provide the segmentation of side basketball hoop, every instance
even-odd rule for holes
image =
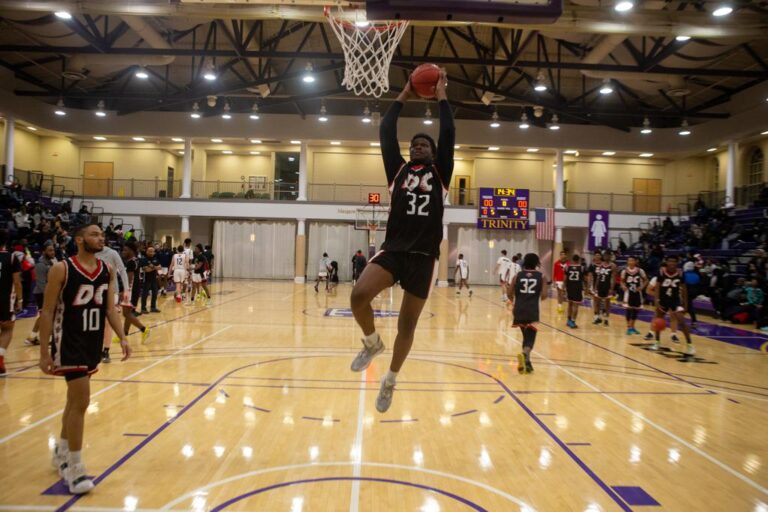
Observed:
[[[324,13],[330,24],[342,47],[345,59],[345,70],[342,84],[359,96],[363,95],[377,98],[389,91],[389,71],[392,58],[408,26],[408,21],[363,21],[351,22],[344,19],[342,7],[338,6],[338,12],[335,16],[330,7],[325,6]]]

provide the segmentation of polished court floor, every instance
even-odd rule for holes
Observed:
[[[80,499],[66,495],[49,463],[52,444],[58,433],[65,381],[44,376],[36,367],[37,349],[22,346],[32,320],[20,320],[7,358],[10,374],[0,382],[0,510],[195,510],[315,512],[338,511],[578,511],[651,510],[768,512],[768,353],[739,345],[739,337],[766,338],[751,332],[729,331],[717,338],[696,335],[697,359],[685,362],[665,335],[666,352],[650,353],[638,336],[625,337],[623,318],[613,314],[611,327],[589,325],[588,310],[582,310],[579,329],[568,331],[552,300],[546,301],[530,375],[517,375],[515,358],[521,339],[496,288],[476,288],[473,298],[455,296],[455,289],[436,289],[426,307],[409,360],[400,375],[391,410],[382,416],[374,408],[379,378],[388,367],[389,349],[363,375],[349,372],[349,363],[359,347],[359,332],[347,311],[350,286],[342,285],[334,295],[316,294],[310,286],[283,282],[231,280],[214,284],[214,304],[208,308],[161,303],[162,313],[142,318],[152,326],[151,343],[141,346],[132,334],[135,358],[102,366],[92,381],[93,396],[87,417],[84,462],[99,484],[91,494]],[[395,289],[376,300],[379,331],[391,349],[397,321],[389,312],[398,308],[401,292]]]

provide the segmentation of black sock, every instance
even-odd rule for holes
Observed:
[[[146,331],[146,327],[144,326],[140,328],[140,332],[144,333]]]
[[[523,347],[532,350],[535,343],[536,334],[536,330],[531,328],[527,328],[523,330]]]

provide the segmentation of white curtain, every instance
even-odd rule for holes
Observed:
[[[357,250],[362,250],[367,259],[368,235],[368,230],[356,230],[353,224],[343,223],[330,223],[310,222],[308,230],[308,248],[306,274],[308,280],[313,281],[317,277],[319,262],[323,253],[327,253],[330,259],[339,263],[339,281],[350,281],[352,277],[351,258]]]
[[[453,278],[458,254],[463,254],[470,267],[470,284],[485,284],[494,285],[498,283],[498,279],[494,272],[496,261],[501,255],[500,251],[506,249],[509,258],[518,253],[538,252],[539,246],[533,230],[521,231],[481,230],[474,227],[468,227],[458,226],[455,239],[452,232],[450,237],[451,241],[448,257],[449,273],[449,278]]]
[[[217,276],[239,278],[290,279],[294,279],[296,223],[283,221],[262,222],[217,220],[214,224],[213,249],[215,257],[215,272]]]

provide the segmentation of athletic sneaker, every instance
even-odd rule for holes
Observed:
[[[520,353],[517,356],[518,364],[517,369],[519,374],[523,374],[525,371],[525,359],[524,354]]]
[[[6,368],[4,362],[4,356],[0,356],[0,375],[5,375],[6,373]]]
[[[175,298],[176,303],[180,304],[182,301],[182,297],[178,295],[176,295]]]
[[[160,310],[156,308],[153,308],[149,311],[152,313],[158,313],[162,312]]]
[[[654,339],[654,334],[650,332],[643,337],[644,340],[649,341]]]
[[[531,360],[527,360],[525,364],[525,373],[528,374],[533,373],[534,371],[533,367],[530,361]]]
[[[381,413],[385,413],[391,406],[395,384],[387,382],[386,375],[382,379],[379,393],[376,400],[376,407],[377,411]]]
[[[457,296],[461,295],[460,291],[456,291],[456,293],[455,293]]]
[[[573,320],[569,319],[568,318],[566,325],[567,327],[572,328],[574,324]]]
[[[377,334],[377,341],[370,347],[366,346],[364,339],[362,339],[363,347],[357,355],[351,364],[351,370],[355,372],[360,372],[366,369],[370,364],[375,356],[376,356],[385,350],[385,346],[380,338]]]
[[[672,342],[676,343],[680,343],[680,340],[676,334],[672,334],[670,338]]]
[[[108,350],[103,350],[102,353],[102,363],[108,364],[111,363],[111,359]]]
[[[501,301],[502,303],[506,303],[508,301],[508,297],[506,295],[502,295]]]
[[[39,345],[39,339],[38,335],[30,335],[24,340],[24,344],[28,346],[34,346]]]
[[[609,324],[609,322],[607,318],[603,320],[603,324],[606,326],[610,325]]]
[[[59,476],[63,478],[66,470],[68,466],[68,460],[67,462],[68,452],[59,452],[59,446],[55,447],[51,462],[52,468],[58,472]]]
[[[695,354],[695,348],[692,344],[688,343],[685,350],[685,355],[688,356],[694,356]]]
[[[120,339],[118,336],[113,336],[112,339],[112,343],[115,344],[119,344],[121,340]]]
[[[75,494],[84,494],[90,492],[94,487],[94,483],[86,474],[85,466],[81,463],[69,465],[65,471],[65,479],[68,485],[70,493]]]
[[[649,348],[649,350],[656,351],[657,351],[660,349],[660,345],[658,342],[654,342]]]
[[[471,289],[469,292],[469,297],[471,297],[473,293]]]
[[[634,334],[633,330],[632,328],[628,328],[626,331],[626,335],[630,335]]]
[[[141,334],[141,344],[145,344],[150,335],[150,329],[149,327],[145,327],[145,329]]]
[[[599,318],[595,318],[592,323],[594,325],[600,325],[602,322],[603,321]]]
[[[564,310],[562,304],[558,304],[557,307],[557,312],[559,313],[563,313]]]

